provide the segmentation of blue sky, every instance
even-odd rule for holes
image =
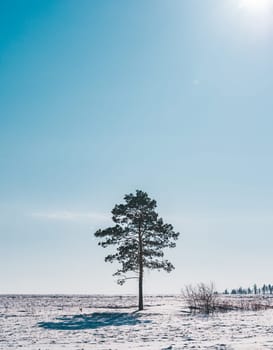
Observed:
[[[268,0],[261,0],[262,6],[253,0],[198,0],[78,1],[66,0],[26,1],[13,0],[0,2],[0,259],[1,293],[133,293],[137,289],[133,281],[122,287],[116,285],[112,275],[116,266],[104,263],[105,250],[98,247],[93,235],[96,229],[110,224],[110,212],[114,205],[121,202],[124,194],[141,189],[157,200],[159,214],[182,233],[177,248],[167,253],[177,269],[171,274],[146,272],[146,293],[179,293],[184,284],[213,280],[219,289],[237,287],[255,283],[272,283],[273,210],[272,113],[273,9]]]

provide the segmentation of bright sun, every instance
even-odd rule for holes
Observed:
[[[240,8],[245,9],[253,13],[267,13],[272,7],[273,0],[240,0],[240,5],[239,3]]]
[[[241,21],[240,24],[242,28],[245,27],[248,33],[253,37],[258,38],[262,37],[267,39],[271,32],[272,34],[273,24],[273,0],[230,0],[239,7],[239,12]]]

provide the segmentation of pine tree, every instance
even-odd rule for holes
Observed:
[[[163,219],[159,217],[155,210],[157,205],[156,201],[150,198],[147,193],[137,190],[135,195],[129,194],[124,196],[125,204],[116,205],[112,211],[112,216],[115,226],[100,230],[95,233],[95,237],[103,239],[98,244],[104,248],[112,245],[116,245],[116,253],[105,256],[105,262],[112,262],[116,261],[121,264],[121,268],[113,275],[118,277],[118,283],[122,285],[127,279],[134,278],[138,278],[139,294],[139,310],[143,310],[143,280],[144,268],[150,269],[163,270],[170,272],[175,268],[169,261],[164,259],[163,248],[174,248],[176,245],[175,241],[179,238],[179,233],[174,231],[172,225],[163,222]],[[136,273],[137,277],[127,277],[126,273],[130,271]]]
[[[243,288],[241,287],[240,286],[237,292],[239,294],[243,294]]]
[[[266,294],[266,292],[267,288],[265,284],[264,284],[262,288],[262,293],[265,294]]]
[[[268,286],[269,293],[272,294],[273,290],[273,287],[270,283]]]

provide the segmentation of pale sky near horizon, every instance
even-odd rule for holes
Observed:
[[[111,224],[111,208],[122,201],[124,195],[141,188],[158,201],[158,213],[181,234],[177,247],[166,253],[177,268],[171,274],[146,272],[145,293],[179,293],[184,284],[214,281],[218,290],[273,282],[271,270],[273,263],[273,161],[273,118],[273,0],[140,0],[136,1],[6,0],[0,2],[0,289],[1,293],[134,293],[138,288],[133,280],[120,288],[112,276],[117,266],[103,262],[108,250],[98,247],[93,235],[95,230]]]

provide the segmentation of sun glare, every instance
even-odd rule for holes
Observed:
[[[253,13],[258,13],[256,14],[262,13],[266,14],[272,8],[273,0],[240,0],[240,2],[239,7]]]
[[[245,27],[252,37],[261,38],[269,38],[270,33],[272,32],[273,20],[273,0],[234,0],[234,2],[237,2],[240,12],[241,23],[242,27]]]

